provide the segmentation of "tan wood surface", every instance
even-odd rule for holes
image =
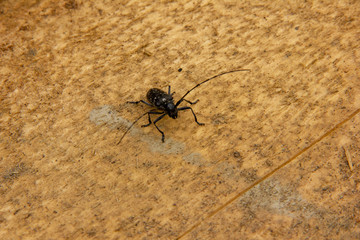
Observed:
[[[360,230],[360,8],[360,1],[157,1],[95,1],[5,0],[0,2],[0,239],[323,239],[360,239]],[[154,126],[141,128],[147,121],[146,117],[139,121],[118,146],[117,143],[128,125],[151,107],[143,105],[133,106],[125,101],[145,99],[146,91],[153,87],[164,89],[171,85],[176,100],[196,84],[216,74],[246,67],[252,71],[227,74],[204,84],[189,94],[187,100],[200,100],[193,108],[204,127],[195,123],[191,112],[183,111],[176,120],[165,117],[158,125],[165,133],[166,141],[162,144],[161,136]]]

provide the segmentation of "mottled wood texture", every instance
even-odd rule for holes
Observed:
[[[0,227],[0,239],[168,239],[325,239],[360,239],[360,174],[360,109],[360,1],[193,1],[104,1],[2,0],[0,4]],[[240,68],[250,68],[251,72],[232,73],[206,83],[188,95],[187,100],[201,100],[193,107],[200,122],[205,122],[205,127],[195,124],[191,112],[181,112],[177,120],[165,118],[157,124],[166,133],[166,142],[162,144],[159,132],[154,127],[140,128],[147,121],[146,117],[137,123],[120,145],[115,145],[127,126],[150,107],[129,105],[126,101],[144,99],[148,89],[154,87],[165,90],[171,84],[176,100],[197,83],[216,74]],[[344,148],[350,153],[353,168],[351,172]]]

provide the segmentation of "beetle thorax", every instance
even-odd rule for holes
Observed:
[[[173,102],[169,102],[166,104],[166,108],[165,110],[170,117],[174,119],[178,118],[177,117],[178,110]]]

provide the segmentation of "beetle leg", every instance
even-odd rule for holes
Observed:
[[[171,95],[172,95],[171,92],[171,86],[169,84],[168,89],[168,94]]]
[[[172,95],[176,93],[175,92],[171,93],[171,86],[169,84],[168,89],[168,95],[174,96]]]
[[[183,100],[192,105],[197,103],[199,100],[198,98],[195,102],[193,102],[189,101],[185,99],[183,99]]]
[[[151,119],[150,114],[163,114],[163,112],[161,112],[149,111],[148,113],[147,111],[149,123],[141,126],[142,127],[146,127],[150,125],[152,123]]]
[[[197,118],[192,108],[190,107],[180,107],[182,108],[178,108],[178,111],[190,109],[195,119],[195,122],[200,125],[206,125],[203,123],[201,123],[197,121]]]
[[[163,118],[166,114],[164,112],[164,114],[158,117],[154,122],[154,124],[157,129],[162,135],[162,142],[164,142],[165,136],[163,132],[163,131],[160,130],[156,124],[156,122],[157,122]]]
[[[127,101],[127,103],[136,104],[143,103],[149,106],[153,106],[153,105],[149,103],[144,101],[145,100],[140,100],[138,101]]]

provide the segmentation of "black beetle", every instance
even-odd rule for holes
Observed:
[[[178,108],[179,104],[184,101],[192,105],[198,102],[198,99],[194,102],[189,101],[184,98],[193,90],[203,84],[213,79],[222,75],[235,72],[246,71],[250,71],[250,69],[241,69],[237,70],[234,70],[218,74],[198,84],[189,90],[175,103],[173,97],[174,92],[171,94],[171,86],[168,87],[168,93],[156,88],[152,88],[148,91],[146,96],[149,103],[143,100],[136,101],[132,101],[126,102],[134,104],[143,103],[147,105],[155,108],[143,114],[137,119],[133,122],[120,139],[118,143],[119,144],[135,123],[148,113],[148,124],[143,125],[140,127],[146,127],[153,123],[158,130],[162,135],[162,142],[164,142],[165,138],[164,132],[160,130],[156,124],[160,120],[167,115],[174,119],[176,119],[178,115],[178,111],[187,110],[191,110],[197,124],[204,125],[204,123],[198,122],[197,118],[192,108],[188,106]],[[153,122],[151,121],[150,115],[161,115]]]

